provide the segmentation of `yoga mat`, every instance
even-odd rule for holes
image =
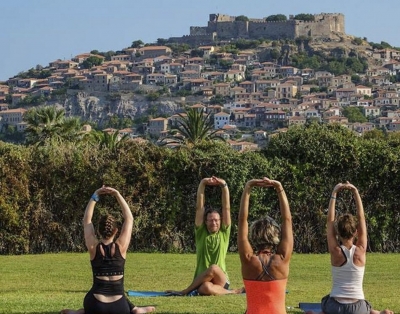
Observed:
[[[318,313],[323,310],[321,310],[321,303],[299,303],[299,308],[305,312],[308,311],[313,311],[317,313]]]
[[[164,297],[172,295],[162,291],[141,291],[129,290],[125,293],[129,296],[132,297]]]
[[[142,291],[128,290],[127,293],[128,296],[139,297],[152,297],[167,296],[171,296],[174,294],[167,293],[163,291]]]

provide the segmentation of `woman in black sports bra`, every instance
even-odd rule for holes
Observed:
[[[127,250],[130,242],[133,224],[133,217],[130,209],[125,200],[117,190],[113,188],[104,186],[95,191],[88,203],[85,212],[83,220],[85,243],[89,252],[93,275],[93,284],[91,289],[86,295],[84,299],[84,308],[77,311],[71,310],[63,310],[60,314],[128,314],[132,313],[136,314],[153,312],[155,307],[139,307],[132,305],[125,296],[124,283],[124,269]],[[95,205],[99,200],[100,195],[108,195],[115,196],[121,208],[124,220],[119,237],[115,241],[115,237],[118,231],[114,217],[110,215],[106,215],[100,218],[98,231],[101,238],[99,241],[96,236],[92,221],[93,214]]]

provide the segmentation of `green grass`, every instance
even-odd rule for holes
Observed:
[[[11,256],[0,256],[1,273],[0,278],[0,313],[56,314],[63,308],[80,308],[85,294],[90,288],[92,281],[88,254],[61,253],[57,254]],[[195,254],[159,254],[129,253],[126,265],[125,288],[137,290],[152,290],[183,289],[191,282],[195,266]],[[286,305],[294,308],[287,313],[301,313],[296,307],[299,302],[319,302],[320,298],[329,293],[331,282],[330,277],[329,258],[328,254],[295,254],[292,259],[286,299]],[[400,283],[400,254],[367,254],[367,265],[364,282],[364,290],[366,298],[377,309],[391,308],[395,313],[400,313],[400,299],[397,294]],[[245,295],[230,295],[218,297],[178,297],[130,298],[136,305],[155,305],[157,309],[156,313],[170,314],[177,313],[210,313],[243,314],[245,310]],[[229,254],[227,261],[228,269],[233,289],[242,286],[238,254]]]

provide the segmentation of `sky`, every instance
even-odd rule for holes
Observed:
[[[210,14],[217,13],[235,16],[244,15],[250,18],[261,18],[275,14],[294,15],[302,13],[343,13],[345,17],[345,27],[346,33],[378,43],[385,41],[393,46],[400,47],[400,24],[398,0],[294,0],[282,1],[260,0],[149,0],[144,1],[133,0],[0,0],[0,81],[4,81],[22,71],[26,71],[39,65],[46,66],[57,59],[68,60],[78,54],[97,50],[103,52],[121,50],[128,47],[136,40],[141,40],[145,43],[154,43],[159,38],[179,37],[190,33],[190,26],[206,26]]]

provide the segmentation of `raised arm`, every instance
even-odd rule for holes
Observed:
[[[248,234],[249,232],[248,223],[249,201],[252,187],[257,186],[262,186],[264,182],[261,180],[254,179],[247,182],[242,193],[239,215],[238,220],[238,231],[237,240],[238,250],[242,265],[249,262],[254,253],[251,245],[248,239]]]
[[[285,261],[289,261],[293,250],[293,242],[292,219],[288,202],[284,189],[279,181],[271,180],[267,178],[261,179],[254,179],[247,182],[242,195],[239,215],[238,230],[238,249],[240,257],[242,261],[249,261],[254,253],[248,238],[248,211],[251,188],[255,186],[264,187],[273,187],[276,191],[278,195],[282,219],[281,236],[281,240],[277,248],[277,252]]]
[[[281,216],[282,223],[281,228],[281,239],[277,248],[276,254],[280,254],[284,261],[289,262],[293,251],[293,245],[294,241],[293,239],[292,218],[288,201],[285,191],[281,183],[275,180],[270,180],[264,177],[264,181],[273,186],[276,191],[278,196]]]
[[[357,217],[358,221],[357,238],[356,246],[363,250],[364,251],[366,251],[367,243],[367,232],[365,216],[364,210],[363,206],[362,201],[357,188],[353,185],[348,182],[347,181],[346,186],[346,187],[352,191],[355,201],[356,205]]]
[[[222,189],[222,219],[223,219],[222,223],[226,226],[231,225],[230,208],[230,199],[229,190],[225,181],[214,176],[210,178],[203,178],[198,186],[197,195],[196,209],[195,224],[197,227],[202,225],[204,221],[204,217],[205,209],[204,211],[205,197],[205,189],[206,185],[213,186],[220,186]]]
[[[204,217],[205,209],[204,211],[205,197],[205,189],[206,183],[212,178],[203,178],[200,182],[197,191],[196,211],[195,220],[195,226],[198,227],[202,225],[204,221]]]
[[[339,252],[341,255],[341,251],[337,240],[337,235],[335,227],[335,211],[337,194],[340,190],[344,188],[344,184],[340,183],[334,187],[334,188],[331,194],[330,200],[328,208],[327,221],[327,236],[328,250],[331,254],[331,259],[334,264],[334,260],[332,260],[332,254]]]
[[[117,200],[120,206],[124,220],[119,237],[115,242],[118,243],[122,256],[125,258],[130,242],[132,233],[133,223],[133,216],[131,211],[126,201],[117,190],[109,187],[107,187],[109,194],[113,195]]]
[[[225,180],[216,177],[212,177],[212,178],[221,188],[222,192],[221,196],[222,200],[222,224],[225,226],[230,226],[231,224],[230,202],[230,196],[229,189]]]
[[[105,193],[105,189],[103,185],[103,187],[96,190],[91,197],[86,207],[83,219],[83,226],[84,230],[85,244],[91,256],[91,258],[94,257],[95,249],[98,242],[92,221],[94,209],[96,204],[99,200],[100,195]]]

